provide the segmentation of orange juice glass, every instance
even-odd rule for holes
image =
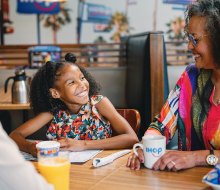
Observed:
[[[44,157],[38,158],[38,169],[42,175],[48,182],[49,183],[54,185],[55,190],[69,190],[69,186],[70,170],[70,166],[69,157],[58,154],[58,156],[52,157]]]

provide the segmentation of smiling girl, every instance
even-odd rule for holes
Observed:
[[[128,123],[117,111],[107,97],[99,95],[99,87],[96,82],[88,72],[83,68],[75,63],[76,59],[74,55],[69,53],[65,57],[65,61],[55,62],[48,61],[42,68],[41,67],[34,77],[31,86],[31,104],[36,115],[35,117],[26,122],[10,134],[11,138],[18,144],[20,150],[36,155],[36,150],[35,143],[27,141],[25,138],[45,126],[47,126],[47,131],[46,135],[48,139],[57,140],[61,143],[61,149],[65,150],[78,151],[89,149],[114,149],[129,148],[138,141],[136,134]],[[117,135],[112,138],[112,131],[114,131]]]

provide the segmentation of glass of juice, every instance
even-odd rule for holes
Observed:
[[[41,174],[48,182],[49,183],[54,185],[55,190],[69,190],[70,166],[69,156],[69,152],[67,151],[60,151],[56,154],[52,154],[46,155],[48,154],[42,154],[39,150],[38,153],[38,169]]]

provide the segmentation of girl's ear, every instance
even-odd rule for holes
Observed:
[[[60,94],[59,93],[56,89],[52,88],[49,89],[49,90],[52,97],[56,99],[56,98],[60,98]]]

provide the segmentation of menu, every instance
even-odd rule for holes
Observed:
[[[96,155],[102,151],[103,150],[87,150],[83,151],[75,152],[70,151],[69,154],[69,158],[71,163],[83,163],[91,159],[96,156]],[[25,160],[32,161],[37,161],[37,158],[28,153],[21,151],[20,151],[23,156]]]

